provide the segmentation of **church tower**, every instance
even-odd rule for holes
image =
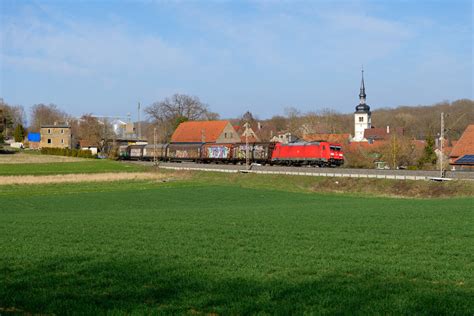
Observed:
[[[355,128],[353,141],[357,142],[368,141],[364,137],[364,129],[371,129],[371,116],[370,107],[366,103],[366,98],[364,78],[363,73],[364,75],[364,71],[362,68],[362,77],[359,97],[360,101],[359,105],[356,106],[356,110],[354,114],[354,118]]]

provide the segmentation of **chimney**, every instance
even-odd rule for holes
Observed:
[[[388,124],[387,127],[386,133],[389,134],[390,134],[390,128]]]

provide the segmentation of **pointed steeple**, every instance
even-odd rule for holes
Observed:
[[[361,73],[362,71],[362,75],[360,91],[359,97],[360,99],[360,104],[365,104],[366,100],[365,86],[364,79],[364,71],[362,67]]]
[[[356,106],[356,113],[370,113],[370,108],[366,103],[366,95],[365,88],[364,75],[364,71],[362,67],[361,74],[362,74],[360,90],[359,97],[360,100],[359,105]]]

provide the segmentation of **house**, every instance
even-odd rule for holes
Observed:
[[[463,133],[460,138],[457,142],[453,143],[453,147],[449,156],[449,162],[453,167],[453,169],[470,169],[474,167],[474,163],[471,157],[474,156],[474,124],[470,124]]]
[[[286,144],[298,141],[298,137],[297,137],[293,135],[289,132],[283,132],[273,136],[270,140],[270,142],[276,142]]]
[[[344,134],[307,134],[303,136],[303,140],[307,141],[308,142],[320,141],[324,141],[332,143],[336,143],[345,144],[349,143],[352,139],[352,138],[351,134],[347,133],[342,133]]]
[[[260,138],[255,131],[260,131],[261,129],[261,124],[262,123],[258,122],[254,124],[249,124],[249,126],[247,129],[243,126],[233,126],[236,131],[240,136],[240,141],[244,144],[247,140],[249,143],[260,142],[261,140]]]
[[[41,134],[39,133],[28,133],[27,138],[30,150],[31,149],[38,149],[40,148]]]
[[[52,125],[42,125],[40,129],[40,134],[41,138],[39,148],[71,148],[71,126],[64,124],[60,124],[56,123]]]
[[[83,150],[90,150],[92,154],[92,155],[96,155],[98,152],[98,144],[85,140],[80,140],[79,143],[80,149]]]
[[[190,121],[181,123],[171,137],[171,143],[237,143],[241,141],[239,134],[236,131],[229,121],[224,120],[222,121]]]
[[[369,128],[364,130],[364,138],[368,140],[370,142],[384,140],[388,140],[394,135],[399,136],[403,136],[404,134],[404,129],[402,128],[390,128],[390,126],[385,127],[387,128],[374,128],[376,127]]]

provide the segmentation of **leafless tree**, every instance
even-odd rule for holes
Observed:
[[[181,94],[176,94],[169,98],[165,98],[163,101],[155,102],[144,110],[148,115],[148,116],[157,121],[166,121],[181,118],[185,118],[188,120],[198,120],[205,119],[208,112],[208,106],[200,101],[198,97]]]
[[[90,114],[83,114],[76,124],[72,124],[76,127],[72,129],[76,131],[75,139],[85,141],[90,144],[98,147],[99,151],[103,151],[104,148],[109,140],[113,138],[113,132],[111,124],[106,120],[100,120]]]
[[[63,122],[67,121],[69,117],[65,112],[61,110],[54,104],[44,105],[46,104],[37,104],[31,107],[31,119],[30,130],[35,132],[39,132],[41,125],[49,124],[53,124],[56,122]]]
[[[168,140],[173,132],[180,123],[185,121],[200,120],[215,120],[219,118],[219,114],[209,111],[208,105],[201,102],[198,97],[185,95],[186,94],[176,94],[171,97],[158,102],[156,102],[146,108],[145,112],[153,122],[160,134],[158,139]]]

